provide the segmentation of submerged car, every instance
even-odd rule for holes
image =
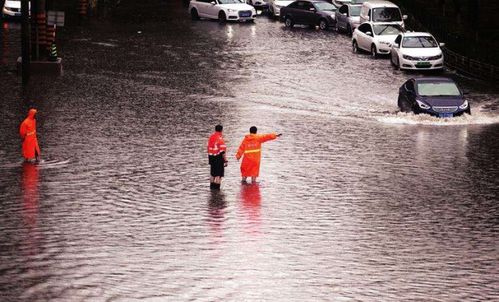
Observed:
[[[381,54],[389,54],[392,46],[398,34],[405,30],[400,25],[391,23],[383,23],[365,22],[355,29],[352,36],[352,49],[356,54],[361,49],[370,52],[372,57],[375,58]]]
[[[360,15],[361,5],[351,4],[345,4],[339,8],[336,12],[336,31],[346,31],[350,35],[352,35],[354,30],[360,25]]]
[[[440,45],[430,33],[420,32],[406,32],[397,36],[391,48],[391,64],[399,69],[428,70],[441,70],[444,66],[444,57],[441,48],[446,44],[440,43]]]
[[[405,82],[399,89],[398,106],[402,112],[413,112],[417,114],[423,113],[442,118],[446,118],[463,115],[464,113],[471,114],[470,103],[466,99],[463,93],[452,79],[441,77],[422,77],[420,78],[412,78]]]
[[[256,17],[256,12],[255,8],[239,0],[191,0],[189,4],[189,12],[193,20],[197,20],[201,18],[217,19],[221,22],[225,22],[230,20],[235,21],[254,21]]]
[[[281,18],[284,22],[286,27],[292,27],[296,24],[308,25],[313,27],[318,26],[321,30],[325,30],[334,25],[335,25],[335,13],[338,8],[329,2],[318,0],[297,0],[287,6],[282,8],[280,12]]]

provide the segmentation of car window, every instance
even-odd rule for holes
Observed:
[[[364,33],[365,33],[370,30],[370,25],[368,24],[363,24],[358,27],[359,31],[363,32]]]
[[[438,83],[434,82],[422,82],[417,84],[418,94],[422,96],[460,96],[461,94],[458,88],[455,83],[451,82],[442,82]]]
[[[348,6],[346,5],[344,5],[339,8],[339,13],[343,14],[347,13],[348,15]]]
[[[305,9],[305,2],[301,1],[299,1],[298,3],[297,1],[297,6],[294,8],[298,9],[303,10]]]
[[[315,2],[314,5],[318,11],[327,11],[332,12],[336,11],[337,7],[327,2]]]
[[[395,43],[400,45],[400,43],[402,39],[402,35],[401,35],[397,36],[397,37],[394,42],[395,42]]]
[[[302,2],[298,1],[294,2],[289,5],[288,6],[288,7],[297,9]]]
[[[242,2],[239,0],[216,0],[221,4],[238,4]]]
[[[409,91],[413,92],[415,91],[414,84],[412,80],[410,80],[406,82],[405,85],[406,89]]]
[[[373,10],[372,17],[372,21],[377,22],[385,22],[402,21],[402,17],[399,9],[395,7],[384,7],[382,8],[374,8]]]
[[[403,29],[398,25],[391,25],[384,24],[386,25],[381,25],[375,24],[373,29],[375,34],[378,35],[396,35],[403,31]]]
[[[361,6],[350,6],[350,11],[349,16],[360,16],[361,8]]]
[[[422,36],[416,37],[418,36],[415,36],[411,37],[404,37],[402,44],[403,48],[433,48],[438,47],[438,44],[433,37],[429,36]]]

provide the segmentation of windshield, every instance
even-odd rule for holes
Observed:
[[[458,88],[455,84],[451,82],[429,83],[422,82],[417,84],[418,93],[422,96],[460,96],[461,94]]]
[[[429,36],[422,36],[418,37],[405,37],[403,40],[402,46],[405,48],[433,48],[438,47],[438,44],[433,37]]]
[[[327,2],[314,2],[315,7],[320,11],[336,11],[337,7]]]
[[[350,16],[360,16],[361,6],[350,6]]]
[[[219,0],[217,1],[221,4],[238,4],[243,3],[243,1],[237,0]]]
[[[396,35],[403,31],[403,29],[398,25],[394,25],[374,25],[373,28],[375,34],[378,35]]]
[[[385,22],[402,21],[402,17],[399,9],[395,7],[384,7],[382,8],[374,8],[373,11],[372,16],[372,20],[375,22]]]

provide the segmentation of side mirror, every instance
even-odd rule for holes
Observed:
[[[445,43],[440,43],[439,46],[441,47],[445,47]]]
[[[402,18],[403,20],[407,20],[408,18],[408,16],[407,15],[403,15]]]
[[[314,8],[309,8],[309,11],[314,12],[316,12],[316,9]]]
[[[397,43],[394,43],[393,46],[394,48],[398,48],[401,46]]]
[[[215,5],[216,5],[216,2],[215,1],[211,1],[210,4]]]
[[[463,89],[462,92],[463,95],[467,95],[471,93],[470,92],[468,89]]]
[[[366,31],[366,35],[373,37],[371,36],[373,36],[372,32],[368,31],[367,33]]]
[[[349,15],[346,13],[342,13],[342,15],[347,16]]]

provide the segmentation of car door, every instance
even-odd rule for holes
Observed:
[[[208,2],[212,0],[196,0],[196,4],[195,7],[197,8],[199,16],[202,17],[210,17],[208,13],[209,13],[208,7],[212,5]]]
[[[406,98],[405,96],[404,100],[409,108],[413,108],[416,98],[416,94],[415,89],[414,80],[411,79],[406,82],[404,86],[405,94]]]
[[[303,1],[299,1],[297,4],[296,8],[294,10],[294,18],[296,23],[301,24],[306,24],[307,14],[307,13],[305,10],[305,9],[307,2]]]
[[[366,23],[360,25],[358,29],[359,30],[357,38],[357,41],[358,47],[364,50],[371,50],[364,45],[366,45],[367,33],[368,32],[372,29],[371,28],[370,24]]]
[[[400,33],[395,40],[391,48],[391,54],[390,52],[392,62],[398,62],[401,40],[402,42],[402,36]]]
[[[337,27],[342,29],[346,30],[347,26],[348,18],[349,14],[347,5],[344,5],[340,7],[336,13]]]
[[[218,18],[218,14],[221,9],[220,5],[219,7],[220,1],[218,0],[206,0],[204,1],[208,1],[208,14],[209,14],[211,18],[217,19]],[[213,4],[214,3],[216,4]]]
[[[305,23],[309,25],[317,25],[319,22],[320,18],[320,14],[318,13],[318,9],[310,2],[306,2],[305,7],[305,19],[306,17]]]

